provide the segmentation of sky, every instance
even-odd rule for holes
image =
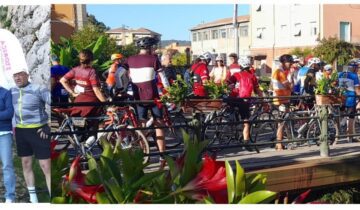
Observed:
[[[147,28],[156,32],[162,34],[161,40],[177,39],[175,40],[186,40],[190,41],[190,33],[189,29],[203,22],[208,22],[223,18],[233,17],[234,4],[205,4],[201,5],[191,4],[168,5],[164,4],[153,5],[128,5],[103,5],[87,4],[87,12],[94,15],[98,21],[102,22],[110,28],[118,28],[124,25],[136,29],[142,27]],[[249,14],[249,5],[238,5],[238,15],[245,15]]]

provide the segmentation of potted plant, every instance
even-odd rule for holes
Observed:
[[[345,100],[344,92],[346,87],[343,87],[339,86],[338,78],[338,74],[335,70],[331,75],[330,78],[323,77],[319,80],[317,82],[317,86],[315,89],[315,94],[316,104],[319,105],[328,105],[339,104],[343,104]]]

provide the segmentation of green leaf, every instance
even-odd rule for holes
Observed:
[[[52,197],[51,203],[56,204],[66,204],[67,202],[67,198],[65,197],[54,197],[53,199]]]
[[[124,195],[121,189],[122,189],[120,185],[119,185],[115,179],[116,178],[112,178],[108,181],[105,181],[105,185],[110,191],[112,195],[116,200],[119,203],[123,203],[124,201]]]
[[[231,203],[233,202],[235,193],[234,176],[233,171],[231,167],[231,166],[228,161],[225,161],[226,174],[227,186],[228,198],[228,202]]]
[[[101,145],[103,148],[102,156],[103,156],[109,159],[113,159],[114,156],[113,151],[113,150],[110,144],[106,139],[105,137],[101,137],[101,140],[100,138]]]
[[[106,45],[106,43],[107,41],[105,36],[103,35],[101,36],[100,36],[96,42],[95,46],[93,47],[92,51],[94,55],[94,58],[98,58],[100,54],[103,50],[103,49]]]
[[[207,197],[205,197],[203,201],[205,204],[215,204],[215,201],[209,196]]]
[[[177,168],[175,161],[169,156],[165,156],[165,161],[166,159],[167,164],[169,167],[170,173],[173,180],[179,173],[179,170],[181,169]]]
[[[93,170],[89,170],[85,177],[86,178],[85,181],[87,185],[96,185],[101,184],[101,182],[99,174],[97,170],[95,169],[91,169]]]
[[[275,198],[277,194],[276,192],[266,191],[258,191],[250,194],[243,198],[239,203],[240,204],[265,204],[270,202],[275,199]]]
[[[244,194],[245,194],[246,187],[245,178],[245,174],[244,170],[240,165],[238,161],[235,161],[236,165],[236,170],[235,193],[235,198],[240,197]]]
[[[120,171],[116,162],[106,157],[102,156],[100,158],[100,169],[104,179],[107,180],[111,179],[109,178],[114,178],[117,182],[117,183],[121,185],[123,184],[120,172],[118,171]]]
[[[96,193],[96,198],[98,202],[98,204],[109,204],[111,203],[106,194],[107,193]]]
[[[131,185],[131,187],[133,190],[137,190],[140,186],[141,187],[159,176],[165,172],[163,171],[156,171],[154,172],[148,173],[143,176],[137,181]]]

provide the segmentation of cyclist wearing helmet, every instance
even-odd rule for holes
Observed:
[[[308,69],[304,82],[303,88],[305,93],[310,95],[314,95],[314,90],[316,86],[316,73],[320,70],[321,60],[318,58],[314,57],[309,59],[308,64],[309,69]]]
[[[251,65],[248,57],[243,57],[239,59],[239,63],[241,67],[241,71],[235,73],[229,78],[228,82],[231,86],[231,84],[236,84],[235,86],[237,95],[233,97],[239,98],[243,98],[242,102],[235,104],[238,108],[240,113],[241,119],[247,121],[250,117],[250,104],[247,98],[251,97],[253,91],[260,97],[264,97],[259,87],[257,79],[250,69]],[[250,136],[250,123],[244,123],[243,136],[244,144],[249,144]],[[248,145],[244,147],[249,151],[253,151]]]
[[[116,71],[121,63],[121,59],[123,58],[123,55],[119,53],[117,54],[112,54],[111,57],[111,61],[113,62],[108,71],[108,73],[107,77],[106,82],[108,89],[109,90],[114,86],[116,82],[115,79],[115,75]]]
[[[281,64],[280,65],[276,70],[272,72],[271,80],[274,92],[274,96],[291,96],[292,85],[287,78],[286,74],[285,72],[290,70],[291,66],[294,62],[292,56],[288,54],[283,54],[285,55],[280,56],[279,60]],[[274,102],[275,105],[280,107],[281,105],[285,106],[285,112],[288,112],[288,108],[290,100],[288,99],[276,99],[275,97]],[[282,141],[283,137],[283,132],[284,122],[282,122],[278,124],[277,135],[277,141]],[[276,150],[282,150],[283,148],[282,144],[277,142],[276,146]]]
[[[357,74],[358,66],[355,62],[351,62],[346,70],[338,73],[339,79],[339,86],[342,87],[346,88],[346,92],[345,93],[346,97],[345,108],[346,114],[350,115],[348,118],[347,131],[349,135],[353,134],[353,129],[356,107],[356,95],[360,95],[359,83],[359,79]],[[352,137],[348,137],[349,142],[353,141]]]
[[[135,100],[153,100],[159,98],[159,95],[156,80],[156,74],[162,74],[161,79],[165,78],[165,74],[161,69],[161,65],[157,55],[152,54],[152,50],[153,46],[157,45],[159,41],[157,38],[149,37],[145,37],[137,40],[135,45],[140,48],[139,54],[131,56],[127,59],[127,63],[129,67],[130,79],[131,77],[134,96]],[[137,104],[137,110],[138,116],[141,122],[145,123],[148,118],[148,111],[150,110],[155,122],[155,126],[160,126],[164,124],[162,119],[163,115],[162,110],[156,105],[143,105]],[[165,152],[165,137],[163,129],[156,129],[156,139],[160,154],[161,153]],[[164,164],[161,154],[160,160],[161,164]]]
[[[208,52],[205,53],[199,56],[200,62],[195,64],[191,66],[193,77],[193,92],[195,97],[200,97],[202,98],[207,96],[207,94],[205,88],[203,84],[207,81],[209,80],[209,74],[208,67],[207,67],[210,62],[212,58],[212,55]]]

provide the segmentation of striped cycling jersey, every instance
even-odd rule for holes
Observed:
[[[356,106],[356,95],[355,88],[359,86],[359,79],[357,74],[353,72],[340,72],[338,73],[339,79],[339,86],[341,87],[345,87],[346,89],[345,95],[347,96],[345,106],[348,107],[352,107]]]
[[[50,105],[51,101],[51,95],[49,89],[36,84],[29,83],[27,86],[21,88],[15,87],[11,89],[13,106],[14,106],[16,127],[21,128],[35,128],[40,127],[48,123],[48,116],[45,110],[45,104]]]
[[[241,71],[239,64],[235,63],[234,63],[229,66],[230,76],[235,75],[233,74],[237,73]]]
[[[160,70],[161,65],[156,55],[141,54],[135,55],[128,58],[127,63],[129,65],[130,77],[133,84],[134,97],[138,100],[151,100],[159,97],[155,78],[156,72]]]
[[[285,84],[289,82],[285,73],[281,68],[278,68],[272,73],[271,80],[274,92],[274,96],[291,96],[291,90],[284,85]],[[289,103],[289,99],[284,99],[278,100],[280,99],[274,99],[274,104],[277,105],[283,104],[285,103]]]

